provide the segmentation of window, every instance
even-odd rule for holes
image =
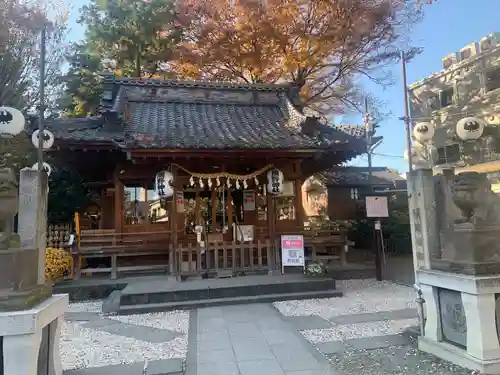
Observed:
[[[167,207],[166,208],[167,203],[165,199],[160,199],[155,190],[153,189],[148,189],[147,192],[148,218],[150,223],[156,223],[167,222],[168,218]]]
[[[441,108],[445,108],[453,104],[454,88],[452,87],[441,91],[440,94],[440,104]]]
[[[458,144],[454,144],[447,146],[438,148],[438,159],[436,163],[437,165],[448,164],[452,164],[458,162],[460,159],[460,149]]]
[[[500,88],[500,67],[491,70],[486,73],[486,92],[491,91]]]
[[[461,51],[460,50],[461,60],[468,59],[471,55],[471,50],[470,48],[466,48]]]
[[[146,194],[146,190],[142,184],[138,183],[133,183],[129,184],[126,184],[124,194],[124,225],[145,224],[148,217],[147,210]]]
[[[351,188],[350,191],[350,195],[351,199],[355,200],[359,200],[359,190],[356,188]]]

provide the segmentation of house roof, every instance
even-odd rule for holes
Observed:
[[[121,148],[195,148],[221,149],[228,148],[301,149],[329,149],[336,145],[348,145],[353,150],[363,150],[364,138],[350,128],[334,127],[321,124],[317,119],[304,115],[297,105],[296,87],[289,85],[246,85],[227,83],[170,81],[164,80],[145,80],[126,78],[122,79],[106,77],[103,81],[102,115],[97,117],[77,119],[73,118],[61,119],[47,124],[47,128],[53,131],[56,139],[78,142],[110,142]]]
[[[317,177],[322,182],[329,186],[332,185],[357,186],[365,186],[369,185],[369,169],[366,167],[336,167],[320,173],[319,173]],[[396,170],[385,167],[372,167],[372,184],[378,186],[394,186],[399,181],[405,181]]]

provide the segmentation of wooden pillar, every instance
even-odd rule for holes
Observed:
[[[217,214],[217,192],[216,188],[213,188],[212,192],[211,190],[212,209],[212,228],[211,233],[216,233],[216,228],[217,222],[216,218]]]
[[[115,233],[123,233],[123,220],[124,220],[123,216],[124,206],[124,185],[120,178],[119,169],[118,167],[115,171],[114,176],[114,225]]]
[[[268,192],[266,195],[267,213],[268,229],[270,240],[274,249],[273,255],[272,265],[273,269],[277,267],[279,258],[279,253],[280,249],[276,235],[276,229],[275,206],[275,199],[273,195]]]
[[[174,179],[174,183],[172,185],[173,195],[170,204],[169,216],[171,241],[170,247],[169,258],[169,270],[170,274],[175,274],[179,269],[180,265],[177,258],[179,254],[178,255],[177,221],[177,202],[176,198],[177,186],[176,177],[177,171],[175,166],[172,166],[172,174]],[[182,257],[182,254],[179,255]]]
[[[228,219],[227,223],[228,227],[228,230],[233,241],[237,240],[236,239],[233,235],[233,213],[232,194],[232,190],[231,188],[227,188],[227,184],[225,182],[224,185],[224,189],[226,189],[227,205],[227,211]]]
[[[304,228],[304,210],[302,198],[302,180],[298,178],[296,179],[295,180],[295,184],[294,188],[295,192],[295,204],[296,220],[299,231],[302,231]]]

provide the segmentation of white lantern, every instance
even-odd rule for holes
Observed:
[[[43,150],[47,150],[51,148],[53,146],[54,142],[54,135],[48,130],[44,129],[43,134]],[[32,137],[32,143],[37,149],[39,145],[39,135],[40,131],[38,129],[33,132]]]
[[[155,188],[156,192],[160,198],[169,198],[173,196],[174,192],[172,187],[170,186],[173,181],[173,176],[171,172],[166,171],[162,171],[157,174],[155,180]]]
[[[15,136],[19,134],[24,130],[25,124],[25,119],[23,114],[18,110],[14,108],[8,107],[0,107],[0,135]]]
[[[267,189],[269,193],[274,195],[281,194],[283,191],[284,180],[284,176],[282,172],[277,169],[273,169],[268,171],[267,176],[268,182],[267,186],[268,188]]]
[[[412,165],[415,169],[428,168],[429,168],[430,164],[429,162],[425,160],[422,156],[421,149],[417,147],[412,147],[411,150],[412,161]],[[408,161],[408,150],[404,150],[404,159]]]
[[[471,141],[479,139],[483,134],[486,123],[485,121],[476,117],[467,117],[458,121],[456,128],[456,133],[459,138],[464,141]]]
[[[46,173],[49,177],[52,172],[52,168],[48,163],[44,162],[43,165],[43,169]],[[35,163],[32,167],[33,170],[38,170],[38,163]]]
[[[417,123],[413,129],[413,135],[416,140],[420,142],[425,142],[429,141],[433,138],[435,133],[435,129],[433,125],[429,122],[419,122],[421,123]]]

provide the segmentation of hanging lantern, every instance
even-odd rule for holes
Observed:
[[[227,178],[227,188],[230,188],[231,187],[231,183],[229,178]]]
[[[44,129],[43,134],[43,150],[47,150],[49,149],[53,146],[54,142],[54,135],[49,131]],[[38,129],[33,132],[32,137],[32,143],[37,149],[39,145],[39,135],[40,131]]]
[[[221,184],[219,176],[217,176],[216,179],[216,181],[217,186],[218,188]]]
[[[257,177],[254,177],[254,181],[256,186],[259,186],[259,181]]]
[[[433,125],[429,122],[419,122],[421,123],[417,123],[413,129],[413,135],[416,140],[420,142],[425,142],[429,141],[434,137],[435,133],[435,129]]]
[[[479,139],[482,136],[486,123],[485,121],[476,117],[467,117],[458,121],[456,128],[456,133],[459,138],[464,141],[471,141]]]
[[[243,180],[243,185],[244,189],[247,189],[248,188],[248,184],[246,179]]]
[[[267,172],[268,185],[267,183],[268,188],[267,189],[269,193],[275,195],[279,194],[283,192],[284,176],[282,172],[277,169],[273,169]]]
[[[194,177],[192,175],[189,180],[191,188],[192,187],[196,186],[195,185]]]
[[[199,185],[201,189],[204,189],[204,184],[202,179],[200,177],[199,181]]]
[[[416,169],[428,168],[430,167],[430,163],[426,160],[423,158],[422,151],[419,147],[412,147],[411,150],[412,162],[412,166]],[[408,161],[408,150],[404,150],[404,159]]]
[[[207,183],[210,190],[212,186],[212,183],[211,178],[208,178],[208,182]]]
[[[46,173],[49,177],[52,172],[52,168],[48,163],[44,162],[43,163],[43,169]],[[33,170],[38,170],[38,163],[35,163],[32,167]]]
[[[157,195],[161,198],[169,198],[173,196],[174,192],[172,187],[170,186],[173,181],[173,176],[171,172],[165,171],[161,171],[156,175],[155,182],[155,186]]]
[[[236,180],[236,181],[235,185],[236,189],[240,189],[240,185],[239,180]]]
[[[11,137],[15,136],[19,134],[24,130],[25,124],[25,118],[23,114],[18,110],[14,108],[8,107],[4,107],[0,106],[0,135]]]

